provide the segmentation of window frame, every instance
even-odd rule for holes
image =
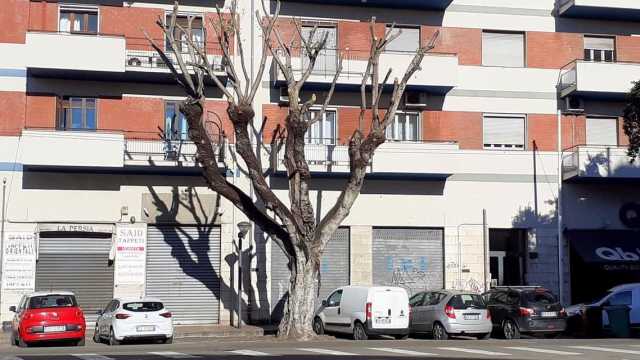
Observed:
[[[584,119],[585,119],[585,145],[590,146],[604,146],[615,147],[620,146],[620,118],[615,116],[586,115]],[[590,120],[596,120],[594,121],[603,120],[612,120],[616,122],[614,127],[615,133],[615,144],[590,143],[588,136],[590,132],[589,127]]]
[[[85,35],[95,35],[99,34],[100,30],[100,11],[99,7],[82,6],[64,5],[59,7],[58,11],[57,28],[59,32],[74,34]],[[88,19],[88,15],[92,14],[96,16],[96,31],[90,31],[82,30],[78,31],[73,29],[73,22],[76,14],[82,14],[85,18],[84,20],[85,28],[88,28],[89,23]],[[68,13],[72,15],[69,19],[70,22],[70,26],[68,31],[61,29],[61,21],[63,13]]]
[[[185,19],[188,21],[189,16],[193,16],[195,20],[200,19],[201,23],[202,39],[201,48],[206,50],[207,38],[207,34],[205,22],[205,15],[198,13],[186,13],[182,12],[177,14],[176,18],[176,22],[181,19]],[[176,41],[181,48],[180,52],[185,55],[188,51],[183,44],[180,36],[181,34],[179,28],[175,26],[174,31],[174,37]],[[164,47],[165,51],[171,51],[169,42],[166,34],[164,34]],[[165,20],[167,24],[169,24],[172,13],[167,11],[165,14]],[[192,32],[192,36],[194,35]]]
[[[68,96],[64,96],[62,97],[58,97],[57,102],[57,116],[56,127],[58,130],[73,131],[95,131],[99,129],[98,118],[98,97]],[[81,127],[73,127],[73,109],[79,109],[73,106],[74,100],[80,100],[81,102],[80,110],[81,108]],[[92,128],[87,127],[87,110],[91,109],[94,111],[94,127]],[[86,105],[90,99],[94,106],[91,108]],[[68,119],[67,114],[71,114]]]
[[[422,112],[416,111],[402,111],[398,110],[395,115],[393,120],[385,130],[386,141],[393,142],[418,143],[422,141],[422,130],[423,126],[422,121]],[[416,139],[397,139],[395,135],[398,125],[398,119],[400,115],[408,116],[409,115],[417,115],[416,133],[417,137]],[[404,130],[406,137],[408,129],[406,126]]]
[[[323,115],[323,119],[317,121],[310,125],[305,134],[305,145],[337,145],[339,141],[338,136],[339,132],[338,128],[339,124],[338,115],[338,109],[334,108],[330,108],[325,111]],[[327,120],[327,113],[333,113],[334,115],[333,133],[331,137],[324,136],[325,123]],[[321,137],[311,137],[312,127],[318,123],[318,128],[320,132]],[[320,112],[322,108],[311,108],[308,114],[316,114]]]
[[[527,32],[521,31],[496,30],[490,29],[482,29],[481,34],[481,66],[486,67],[514,68],[528,68],[527,57]],[[522,47],[522,57],[523,59],[522,66],[511,66],[501,65],[485,64],[484,61],[485,46],[484,35],[486,33],[507,34],[518,35],[522,35],[523,42]]]
[[[591,34],[583,34],[583,61],[594,62],[615,63],[617,60],[617,40],[615,36],[610,36]],[[613,50],[594,49],[586,47],[586,38],[593,38],[608,39],[613,41]],[[611,50],[611,61],[606,60],[606,52]],[[596,52],[600,52],[601,58],[600,60],[596,60],[595,57]],[[590,51],[590,57],[592,58],[587,59],[587,51]]]
[[[309,28],[313,29],[316,25],[319,29],[326,28],[334,29],[335,33],[335,38],[333,42],[335,44],[335,48],[325,48],[321,50],[316,59],[316,63],[312,72],[312,74],[335,74],[338,65],[339,55],[339,48],[338,50],[340,36],[337,23],[335,22],[307,20],[303,20],[301,26],[301,36],[304,34],[305,28]],[[329,57],[331,51],[333,51],[333,57],[334,63],[329,72],[327,67],[324,69],[316,68],[319,64],[318,59],[325,57]],[[304,52],[301,40],[300,49],[299,48],[300,56],[301,70],[304,70],[308,65],[308,57]],[[327,39],[327,43],[331,43],[328,37]]]
[[[418,30],[418,41],[414,49],[406,50],[396,50],[388,49],[388,46],[392,44],[399,39],[399,37],[395,39],[385,47],[385,52],[398,53],[415,53],[415,51],[421,47],[422,35],[422,30],[420,25],[412,24],[396,24],[393,29],[407,29]],[[391,24],[385,24],[385,31],[387,31],[391,28]]]
[[[164,107],[163,128],[164,132],[165,140],[170,141],[189,141],[189,128],[187,120],[186,122],[186,117],[179,109],[180,101],[172,100],[164,100]],[[180,129],[179,127],[179,131],[174,133],[173,128],[169,134],[167,127],[167,110],[169,106],[174,106],[174,115],[178,118]],[[187,129],[182,130],[182,126],[183,122]],[[174,121],[171,123],[175,123],[175,119]]]
[[[343,295],[343,291],[344,290],[340,289],[335,291],[328,297],[327,298],[327,308],[335,307],[339,307],[341,303],[342,293]],[[337,303],[332,304],[331,302],[331,298],[335,295],[339,295],[339,299]]]
[[[496,113],[482,113],[482,144],[483,150],[513,151],[527,151],[528,123],[528,114],[518,114]],[[519,144],[494,144],[486,142],[485,129],[485,118],[521,118],[523,121],[522,144],[520,147]]]

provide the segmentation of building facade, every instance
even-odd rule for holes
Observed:
[[[302,19],[303,33],[314,27],[329,40],[303,93],[325,95],[342,56],[344,68],[328,111],[309,131],[306,157],[314,175],[312,197],[320,215],[329,209],[339,194],[348,170],[347,142],[359,125],[359,86],[369,50],[369,20],[375,15],[379,34],[392,25],[403,31],[381,56],[381,67],[400,77],[413,56],[412,52],[438,32],[435,46],[411,81],[398,114],[369,168],[364,189],[346,221],[330,241],[321,265],[321,296],[344,284],[402,285],[410,292],[444,287],[482,291],[490,285],[543,285],[562,295],[563,303],[581,301],[619,282],[638,279],[640,254],[636,243],[640,197],[635,190],[640,171],[626,157],[622,117],[625,94],[640,75],[640,6],[634,0],[620,0],[613,6],[594,0],[427,0],[421,1],[283,0],[278,28],[286,37],[294,35],[292,19]],[[56,0],[5,0],[0,30],[0,179],[6,179],[3,188],[3,256],[0,319],[7,322],[12,316],[7,310],[24,292],[61,288],[75,291],[87,313],[93,313],[115,296],[154,296],[165,300],[179,323],[228,323],[237,320],[238,258],[237,224],[246,218],[227,201],[207,188],[194,161],[195,151],[177,104],[185,96],[146,39],[143,30],[160,45],[166,41],[155,22],[172,11],[167,1]],[[288,283],[288,265],[280,249],[254,227],[242,244],[243,319],[248,322],[277,322]],[[206,96],[206,123],[221,150],[220,162],[227,178],[251,194],[250,185],[233,153],[233,131],[225,113],[226,101],[212,85]],[[264,139],[288,112],[282,77],[270,63],[255,103],[256,119],[266,119]],[[211,23],[223,1],[182,0],[178,22],[193,14],[194,40],[201,42],[215,65],[221,60]],[[254,0],[241,2],[241,40],[252,57],[250,68],[255,71],[261,51],[261,36],[251,15],[262,6]],[[286,175],[278,154],[278,167],[268,180],[284,202],[288,201]],[[306,62],[298,50],[293,70],[300,70]]]

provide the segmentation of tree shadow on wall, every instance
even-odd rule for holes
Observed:
[[[221,200],[220,195],[216,194],[213,201],[200,195],[195,188],[187,188],[182,194],[178,188],[173,186],[169,198],[164,194],[159,194],[154,188],[149,186],[148,188],[152,203],[155,208],[155,218],[149,219],[156,223],[163,236],[163,240],[171,247],[171,254],[184,274],[196,280],[206,287],[211,294],[212,300],[218,299],[224,309],[232,310],[235,318],[237,306],[238,294],[236,286],[237,273],[234,269],[238,259],[235,241],[233,252],[225,257],[223,262],[221,249],[214,249],[210,247],[218,244],[211,242],[218,228],[214,225],[218,222],[219,213],[217,210]],[[266,288],[263,295],[256,294],[251,284],[251,277],[248,270],[254,255],[254,248],[251,246],[242,252],[244,268],[243,283],[243,290],[255,310],[262,313],[262,309],[255,309],[256,302],[251,299],[266,298]],[[228,266],[231,275],[228,282],[224,281],[221,275],[222,266]],[[242,305],[243,313],[247,312],[249,304],[243,300]],[[217,265],[218,256],[221,261]]]

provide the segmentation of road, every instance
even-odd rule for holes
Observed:
[[[530,339],[513,341],[495,340],[463,340],[437,341],[422,339],[412,339],[403,341],[389,340],[373,340],[362,342],[339,339],[325,338],[309,342],[283,341],[270,337],[248,340],[210,339],[191,339],[169,345],[145,344],[122,345],[113,347],[101,344],[88,343],[84,347],[50,346],[24,349],[6,346],[0,347],[0,360],[161,360],[182,359],[205,360],[237,360],[257,357],[276,360],[345,359],[361,358],[366,359],[395,360],[415,358],[426,359],[511,359],[534,360],[559,359],[640,360],[640,340],[604,339],[592,340],[562,339],[558,340],[538,339]]]

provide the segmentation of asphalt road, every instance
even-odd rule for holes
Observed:
[[[559,359],[640,360],[640,340],[632,339],[602,339],[592,340],[562,339],[558,340],[532,339],[511,341],[499,340],[466,340],[436,341],[424,339],[397,340],[374,340],[359,342],[341,339],[325,338],[308,342],[282,341],[269,336],[250,340],[212,339],[191,339],[169,345],[149,344],[130,344],[111,347],[103,344],[87,343],[85,347],[62,346],[58,345],[24,349],[6,346],[0,347],[0,360],[164,360],[171,359],[216,360],[221,359],[234,360],[247,359],[255,357],[288,360],[329,359],[352,359],[356,357],[377,360],[387,359],[391,360],[412,358],[429,359],[511,359],[534,360]]]

